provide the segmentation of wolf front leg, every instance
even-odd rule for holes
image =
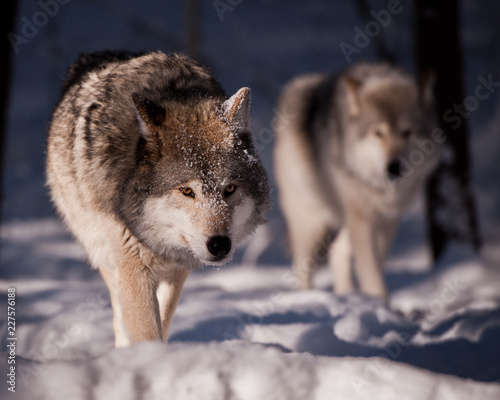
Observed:
[[[116,269],[104,267],[99,269],[109,291],[113,313],[113,329],[115,337],[115,346],[116,348],[128,346],[130,343],[123,326],[123,318],[120,307],[120,303],[118,297],[119,292],[118,289],[118,274]]]
[[[168,339],[168,335],[171,322],[173,315],[178,303],[184,283],[189,274],[189,271],[180,269],[176,269],[163,280],[159,284],[157,292],[157,296],[160,309],[161,324],[162,330],[162,336],[165,343]]]
[[[393,243],[395,235],[397,231],[399,222],[397,219],[389,219],[381,221],[378,225],[376,234],[377,254],[380,268],[384,271],[385,264]]]
[[[115,270],[102,267],[101,272],[110,292],[113,311],[113,324],[115,335],[115,347],[126,347],[135,342],[151,340],[161,340],[160,317],[158,304],[156,296],[156,285],[148,268],[143,265],[138,258],[134,257],[130,260],[121,263],[119,268]]]
[[[388,295],[383,276],[375,235],[375,226],[372,222],[372,219],[361,212],[352,211],[346,218],[349,232],[349,236],[354,256],[356,274],[361,291],[368,295],[386,300]]]
[[[329,252],[329,264],[332,271],[334,292],[340,296],[348,294],[354,290],[352,271],[352,248],[348,229],[345,225],[340,231],[330,247]]]

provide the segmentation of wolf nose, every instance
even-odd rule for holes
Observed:
[[[207,245],[209,252],[213,255],[217,257],[224,257],[230,252],[231,248],[231,241],[229,237],[225,236],[213,236],[208,240]]]
[[[387,169],[388,173],[390,178],[399,177],[401,176],[401,163],[399,160],[395,160],[391,162],[390,162]]]

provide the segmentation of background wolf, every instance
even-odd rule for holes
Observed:
[[[70,228],[86,249],[92,265],[99,269],[110,291],[114,315],[115,344],[125,346],[135,341],[166,339],[170,322],[184,282],[190,270],[205,264],[221,264],[231,259],[235,245],[263,222],[263,213],[269,208],[269,189],[265,172],[254,149],[249,128],[250,89],[242,88],[228,100],[220,86],[204,67],[184,56],[160,53],[138,54],[105,52],[85,55],[71,67],[63,89],[63,95],[53,115],[48,139],[47,178],[54,203]]]
[[[420,85],[407,73],[384,64],[363,63],[353,66],[337,76],[313,74],[298,77],[287,84],[282,93],[279,103],[280,113],[290,116],[278,123],[275,153],[275,172],[280,194],[280,202],[288,227],[294,267],[300,287],[309,288],[314,267],[320,258],[321,248],[328,249],[329,262],[333,270],[335,291],[340,295],[354,290],[351,266],[354,255],[356,277],[363,293],[386,298],[387,293],[382,274],[382,269],[401,214],[437,163],[439,155],[437,144],[430,141],[431,133],[436,126],[433,103],[431,74]],[[420,151],[421,146],[428,146],[432,151],[417,160],[414,151]],[[328,238],[338,231],[335,241],[329,247]]]

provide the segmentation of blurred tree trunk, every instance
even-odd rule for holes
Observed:
[[[201,31],[200,26],[201,21],[200,18],[200,4],[199,0],[185,0],[185,14],[186,36],[186,45],[185,43],[186,52],[192,57],[199,60],[200,32]]]
[[[459,17],[460,0],[417,0],[415,4],[416,18],[415,24],[416,54],[418,68],[421,73],[432,69],[436,75],[435,94],[440,125],[447,137],[444,146],[444,157],[439,168],[431,177],[426,186],[428,229],[434,260],[439,259],[449,243],[454,240],[469,242],[478,251],[480,247],[480,237],[474,199],[471,188],[470,175],[471,170],[468,137],[468,126],[467,119],[470,114],[464,107],[463,72]]]
[[[7,127],[7,120],[9,101],[9,93],[11,76],[12,46],[7,35],[14,31],[17,12],[18,0],[9,0],[1,7],[3,8],[0,19],[2,32],[1,39],[1,48],[0,53],[2,56],[0,63],[0,211],[2,207],[4,195],[3,190],[3,181],[5,158]]]

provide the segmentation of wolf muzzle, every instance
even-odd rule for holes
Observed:
[[[387,172],[390,179],[396,179],[401,177],[402,170],[402,166],[400,160],[392,160],[394,161],[390,162],[387,168]]]
[[[207,247],[210,253],[214,256],[219,260],[222,260],[231,250],[231,239],[226,236],[212,236],[207,242]]]

